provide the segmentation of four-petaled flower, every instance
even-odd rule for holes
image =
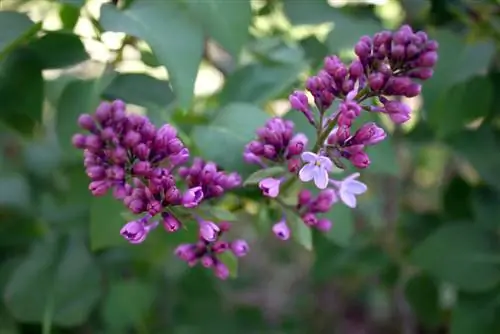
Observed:
[[[357,204],[356,196],[362,194],[367,191],[367,185],[357,180],[356,179],[361,175],[358,173],[354,173],[342,180],[343,181],[330,180],[330,183],[336,187],[337,187],[340,198],[344,204],[351,208],[355,208]]]
[[[262,191],[265,196],[273,198],[277,197],[279,194],[281,180],[269,177],[270,178],[265,178],[260,181],[259,183],[259,187]]]
[[[306,163],[299,172],[299,178],[304,182],[308,182],[314,180],[315,185],[320,189],[325,189],[328,184],[328,172],[332,170],[333,164],[329,158],[324,156],[319,155],[312,152],[304,152],[301,156],[302,160]]]

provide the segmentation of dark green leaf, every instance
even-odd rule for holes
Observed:
[[[440,320],[439,297],[439,291],[436,282],[426,275],[419,274],[410,278],[405,287],[405,295],[412,308],[413,312],[417,315],[418,319],[428,326],[433,327],[438,325]]]
[[[300,73],[304,68],[304,63],[297,63],[293,64],[285,64],[270,66],[266,66],[258,64],[252,64],[241,68],[234,72],[227,80],[221,93],[220,98],[223,103],[238,102],[249,102],[257,104],[261,104],[271,99],[275,98],[293,84]]]
[[[325,43],[332,53],[338,52],[344,49],[353,50],[354,46],[361,36],[366,35],[372,35],[382,30],[382,25],[378,22],[374,20],[364,19],[359,19],[345,15],[343,15],[337,10],[333,18],[334,28],[329,34]]]
[[[468,220],[472,218],[472,211],[470,201],[472,189],[468,183],[463,179],[459,177],[454,177],[443,191],[443,215],[449,220]]]
[[[267,121],[268,117],[262,110],[255,106],[243,103],[235,103],[227,106],[218,112],[212,122],[206,126],[199,126],[195,127],[192,133],[192,138],[199,148],[201,156],[207,159],[215,161],[222,167],[229,170],[240,170],[244,168],[243,153],[244,146],[255,137],[255,130],[263,125]]]
[[[0,11],[0,59],[3,54],[13,49],[16,45],[21,43],[32,35],[36,33],[41,26],[41,24],[34,24],[26,14],[12,11]]]
[[[82,239],[72,236],[67,242],[62,243],[55,240],[48,240],[35,244],[30,253],[12,274],[5,290],[4,299],[6,304],[10,311],[18,320],[28,322],[41,322],[46,319],[47,309],[54,324],[62,326],[74,326],[84,323],[100,296],[100,272],[86,248]]]
[[[59,16],[61,20],[64,29],[67,30],[73,30],[77,23],[80,16],[80,8],[70,5],[65,4],[61,4],[59,11]]]
[[[21,175],[4,175],[0,177],[0,208],[10,207],[17,208],[26,210],[30,203],[30,188],[28,183],[26,179]]]
[[[168,81],[160,80],[145,74],[135,73],[130,73],[126,74],[121,74],[115,77],[113,81],[109,85],[102,94],[104,98],[111,100],[114,99],[121,99],[128,103],[134,104],[147,107],[152,106],[157,106],[164,107],[173,102],[174,97]]]
[[[225,264],[229,270],[229,277],[232,278],[237,278],[238,274],[238,259],[232,252],[228,251],[227,251],[217,256],[219,257],[218,258],[221,262]]]
[[[102,316],[106,324],[110,329],[117,330],[123,330],[130,326],[140,327],[144,319],[153,303],[154,295],[151,285],[136,281],[124,281],[120,282],[113,282],[110,285],[111,288],[106,297],[102,309]]]
[[[436,106],[428,116],[429,123],[434,128],[437,135],[444,137],[455,134],[463,129],[467,123],[490,114],[494,93],[493,83],[487,77],[475,77],[467,82],[457,84],[450,89],[447,94],[443,95],[435,102]],[[469,97],[474,95],[474,100]]]
[[[309,25],[320,24],[328,22],[332,22],[335,18],[337,10],[329,6],[326,0],[320,0],[304,2],[291,0],[284,0],[284,12],[293,25]]]
[[[245,43],[249,35],[249,27],[251,20],[251,8],[249,0],[228,1],[222,0],[208,0],[206,1],[186,0],[190,10],[202,25],[207,33],[235,58],[238,58],[241,49]]]
[[[458,300],[453,309],[451,316],[450,333],[453,334],[485,334],[496,333],[500,331],[500,323],[498,319],[498,315],[500,311],[498,289],[481,294],[475,294],[459,293]]]
[[[482,226],[486,228],[493,229],[497,229],[500,224],[500,220],[495,218],[500,217],[500,194],[497,190],[483,186],[483,187],[474,188],[471,196],[472,208],[474,215],[475,221]]]
[[[286,221],[291,231],[291,235],[294,240],[301,245],[306,249],[310,251],[313,249],[312,234],[311,230],[303,221],[299,215],[291,210],[285,210],[286,217]]]
[[[269,177],[273,177],[277,176],[282,175],[286,172],[285,168],[280,166],[276,166],[274,167],[267,168],[265,169],[261,169],[253,173],[244,181],[243,186],[252,185],[258,184],[262,179]]]
[[[120,213],[124,210],[124,206],[122,202],[112,197],[110,193],[108,195],[101,197],[93,197],[91,202],[90,213],[90,240],[91,250],[94,251],[114,246],[125,245],[126,243],[124,239],[120,234],[120,229],[127,223]]]
[[[44,84],[42,74],[42,65],[39,60],[33,53],[28,50],[22,49],[10,54],[0,64],[0,120],[14,129],[24,134],[30,134],[37,123],[41,121],[42,113]]]
[[[428,237],[413,250],[411,257],[414,263],[430,273],[435,277],[454,284],[465,291],[477,292],[486,290],[493,287],[500,282],[500,270],[493,262],[488,260],[490,256],[498,253],[498,249],[493,246],[492,236],[482,230],[477,226],[463,223],[442,227]]]
[[[441,30],[431,36],[439,42],[439,55],[440,59],[436,66],[434,76],[423,85],[423,89],[424,105],[426,113],[430,118],[434,114],[440,115],[443,104],[438,101],[444,101],[445,96],[448,96],[448,89],[459,83],[464,82],[476,75],[485,73],[488,68],[494,54],[495,46],[489,41],[483,41],[472,43],[466,43],[464,37],[449,31]],[[442,117],[441,122],[448,122],[449,118]]]
[[[127,33],[145,40],[149,45],[162,65],[166,67],[170,75],[173,89],[179,103],[184,107],[189,107],[193,94],[194,84],[204,48],[202,28],[188,14],[186,10],[174,1],[167,1],[145,0],[133,2],[126,10],[120,11],[113,5],[107,4],[101,7],[100,23],[107,30]]]
[[[498,176],[498,172],[500,169],[500,156],[498,153],[498,149],[499,143],[492,129],[487,126],[483,126],[476,130],[469,130],[463,131],[456,135],[451,137],[447,140],[448,144],[454,149],[457,154],[468,160],[486,182],[498,189],[500,189],[500,179]]]
[[[43,65],[44,69],[48,69],[61,68],[75,65],[89,59],[89,57],[79,36],[71,33],[57,31],[46,33],[44,36],[32,42],[29,47],[40,59]]]
[[[233,222],[238,220],[238,217],[233,213],[219,206],[208,206],[202,209],[208,213],[212,216],[217,220],[224,221],[233,221]]]

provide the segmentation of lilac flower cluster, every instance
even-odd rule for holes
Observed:
[[[278,163],[282,164],[286,163],[290,172],[297,172],[300,166],[300,160],[298,157],[304,150],[307,145],[308,141],[307,137],[301,133],[294,134],[294,122],[276,117],[271,119],[261,128],[257,129],[257,140],[252,141],[246,145],[243,157],[247,163],[257,164],[264,168],[268,167],[269,163]]]
[[[197,207],[204,200],[219,197],[226,191],[241,186],[241,177],[236,173],[226,173],[218,169],[214,162],[206,162],[199,158],[195,158],[191,167],[182,166],[191,158],[189,151],[178,137],[176,129],[168,123],[157,129],[145,116],[126,113],[125,104],[119,100],[111,102],[102,102],[93,115],[84,114],[79,117],[78,125],[90,134],[75,134],[72,139],[73,146],[84,150],[84,166],[90,180],[89,189],[94,196],[102,196],[112,189],[113,196],[122,202],[134,214],[143,216],[124,225],[120,232],[125,239],[135,244],[143,242],[149,233],[161,223],[167,232],[175,232],[182,226],[174,212],[176,208],[183,207],[188,209]],[[199,223],[200,235],[205,236],[220,231],[216,224]]]
[[[229,271],[227,267],[219,258],[220,254],[230,251],[237,257],[243,257],[248,253],[249,249],[247,242],[243,240],[236,240],[229,242],[221,240],[222,235],[230,229],[230,223],[224,222],[217,225],[212,222],[198,219],[200,226],[200,235],[199,239],[196,243],[179,245],[175,251],[176,256],[188,263],[189,266],[193,266],[199,262],[206,268],[212,268],[216,276],[221,279],[226,279],[229,275]]]
[[[316,130],[317,136],[316,141],[311,151],[306,151],[307,139],[304,135],[300,135],[300,141],[303,145],[293,153],[300,154],[302,162],[297,163],[295,158],[290,173],[295,173],[302,182],[312,181],[321,191],[313,201],[311,193],[304,190],[300,193],[298,203],[295,211],[307,226],[314,227],[322,231],[328,231],[332,223],[315,215],[329,210],[339,199],[350,208],[356,207],[357,202],[356,197],[367,191],[367,185],[357,180],[359,173],[355,173],[338,181],[329,177],[335,166],[345,170],[344,160],[348,161],[355,167],[361,169],[368,168],[371,162],[365,148],[379,143],[387,137],[386,132],[372,121],[353,130],[356,121],[363,111],[382,113],[386,115],[397,125],[409,120],[411,111],[407,105],[400,101],[401,97],[415,97],[421,93],[421,83],[414,80],[424,81],[432,77],[434,67],[438,58],[438,45],[436,41],[429,39],[425,32],[414,32],[409,25],[405,25],[395,32],[385,31],[377,33],[372,37],[363,36],[354,47],[356,58],[348,65],[344,64],[339,57],[333,55],[325,58],[323,67],[318,73],[307,80],[306,88],[314,100],[314,108],[310,105],[308,96],[303,91],[295,91],[288,97],[292,108],[301,112]],[[294,123],[276,118],[257,131],[258,140],[250,142],[247,146],[243,157],[247,162],[260,164],[264,168],[268,167],[263,158],[273,161],[275,165],[287,163],[289,148],[285,148],[279,138],[290,138]],[[258,184],[264,195],[275,199],[283,209],[290,209],[280,199],[280,187],[284,182],[291,183],[294,179],[284,177],[265,177]],[[283,219],[273,226],[273,232],[281,239],[288,239],[291,232]],[[378,104],[362,104],[369,99]],[[334,100],[338,100],[338,108],[332,108]]]

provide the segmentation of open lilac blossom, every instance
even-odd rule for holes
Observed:
[[[281,180],[280,179],[270,178],[263,178],[259,183],[259,187],[262,191],[263,194],[268,197],[274,198],[278,196],[279,194]]]
[[[290,230],[287,224],[285,219],[284,218],[272,226],[272,230],[276,237],[284,241],[289,239],[290,235]]]
[[[302,160],[306,163],[299,172],[299,178],[304,182],[308,182],[314,180],[315,185],[320,189],[325,189],[328,184],[328,172],[332,170],[333,164],[330,159],[324,156],[319,155],[312,152],[304,152],[301,156]]]
[[[355,208],[357,204],[356,196],[365,193],[367,190],[367,186],[360,181],[356,180],[360,175],[359,173],[354,173],[349,176],[345,178],[341,181],[334,180],[330,180],[330,183],[336,187],[340,198],[344,204],[351,208]]]

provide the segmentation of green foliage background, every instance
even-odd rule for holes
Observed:
[[[379,6],[359,1],[338,1],[296,0],[119,0],[117,5],[96,0],[0,0],[0,266],[0,333],[173,333],[178,334],[217,333],[313,333],[403,333],[500,334],[500,71],[500,1],[444,0],[390,0]],[[303,116],[287,109],[286,96],[294,89],[302,89],[306,77],[318,69],[325,54],[338,53],[348,61],[353,55],[350,49],[360,36],[405,23],[427,31],[440,42],[439,61],[434,77],[424,85],[422,96],[409,101],[416,112],[411,123],[396,129],[385,119],[377,119],[391,134],[390,139],[369,151],[373,165],[362,174],[370,189],[354,212],[339,205],[329,214],[335,225],[327,236],[312,234],[306,228],[295,233],[297,242],[280,243],[269,232],[275,218],[252,185],[231,195],[210,214],[236,223],[235,233],[249,239],[252,253],[230,269],[235,279],[221,283],[205,269],[190,269],[172,256],[173,247],[196,237],[193,229],[173,234],[154,232],[142,246],[128,246],[117,233],[127,218],[121,204],[109,198],[93,199],[89,194],[80,151],[73,149],[70,142],[79,113],[92,112],[100,100],[121,98],[136,112],[146,113],[158,124],[169,122],[178,126],[185,141],[195,153],[247,176],[254,170],[242,163],[242,149],[268,117],[279,114],[294,120],[301,131],[311,132]]]

